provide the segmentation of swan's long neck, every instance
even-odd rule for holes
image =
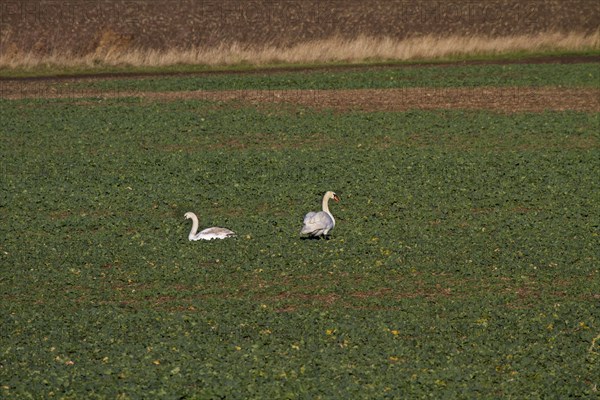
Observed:
[[[322,210],[325,212],[329,214],[331,214],[329,210],[328,203],[329,198],[328,196],[324,196],[322,200]]]
[[[322,210],[328,214],[331,218],[333,222],[334,226],[335,224],[335,219],[331,213],[328,206],[329,197],[326,194],[323,198],[322,203]]]
[[[192,214],[191,217],[193,222],[191,230],[188,237],[190,240],[194,238],[196,235],[198,229],[199,223],[197,216],[194,214]]]

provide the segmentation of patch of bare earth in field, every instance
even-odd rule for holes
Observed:
[[[414,109],[486,109],[505,112],[542,112],[548,110],[557,111],[570,110],[600,112],[600,91],[596,89],[534,88],[528,87],[509,87],[505,88],[489,87],[487,88],[441,88],[368,89],[348,90],[332,90],[230,91],[174,93],[155,93],[147,95],[156,99],[189,98],[198,98],[221,101],[240,101],[251,104],[280,103],[296,104],[317,109],[376,111],[404,111]]]
[[[600,90],[596,88],[524,87],[431,88],[363,89],[324,90],[237,90],[215,91],[178,91],[154,92],[79,90],[73,91],[47,81],[42,82],[3,82],[0,88],[0,98],[11,99],[40,98],[59,98],[83,101],[87,98],[119,98],[134,97],[153,101],[206,100],[220,102],[236,102],[241,105],[296,105],[318,109],[374,111],[404,111],[414,109],[447,109],[490,110],[509,113],[526,112],[563,111],[567,110],[591,112],[600,112]]]

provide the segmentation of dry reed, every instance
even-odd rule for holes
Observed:
[[[91,53],[79,56],[66,52],[57,52],[47,55],[16,49],[6,42],[2,44],[2,49],[9,49],[0,53],[0,68],[33,68],[42,66],[87,68],[91,67],[106,66],[160,67],[181,64],[216,66],[224,66],[245,63],[249,65],[348,62],[358,63],[370,60],[395,61],[425,59],[437,59],[458,56],[498,55],[519,52],[548,52],[600,50],[600,30],[592,34],[551,32],[504,37],[491,37],[479,36],[471,37],[455,36],[443,37],[427,36],[398,40],[387,37],[374,37],[360,36],[354,39],[345,39],[340,37],[311,41],[288,47],[242,45],[238,43],[225,44],[212,48],[196,47],[182,50],[178,49],[159,50],[132,48],[127,41],[112,32],[105,33],[103,37],[107,38]]]

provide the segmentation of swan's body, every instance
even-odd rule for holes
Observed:
[[[329,210],[328,203],[329,199],[332,199],[337,202],[341,199],[332,191],[325,192],[322,202],[322,211],[318,212],[310,212],[305,215],[301,232],[301,234],[307,234],[312,237],[327,236],[330,230],[334,229],[335,223],[335,219]]]
[[[225,228],[217,227],[213,227],[207,228],[199,232],[197,232],[199,224],[198,217],[192,212],[188,212],[183,216],[187,219],[192,219],[193,224],[190,232],[187,238],[191,241],[201,240],[224,239],[230,237],[235,236],[235,232]]]

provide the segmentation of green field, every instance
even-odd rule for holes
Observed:
[[[383,68],[374,66],[370,69],[353,70],[271,73],[267,72],[243,74],[216,73],[197,76],[189,75],[141,79],[102,80],[75,84],[74,89],[94,88],[103,90],[174,91],[211,90],[256,90],[269,89],[273,90],[306,89],[373,89],[427,87],[445,88],[458,87],[477,87],[484,86],[505,87],[509,86],[524,87],[558,86],[565,87],[598,87],[600,80],[600,70],[597,63],[583,63],[579,64],[525,64],[453,66],[416,66],[400,68]]]
[[[253,106],[205,101],[154,102],[134,99],[0,100],[0,297],[0,398],[467,398],[594,398],[600,389],[600,122],[598,113],[560,112],[506,114],[483,111],[336,112],[289,106]],[[537,75],[545,85],[598,87],[598,69],[585,65],[527,65],[531,72],[514,78],[534,87]],[[337,221],[330,240],[303,240],[299,233],[304,213],[318,209],[324,191],[333,189],[342,199],[330,207]],[[187,210],[199,214],[201,226],[223,225],[239,233],[235,240],[188,242],[189,222],[182,217]],[[464,68],[448,77],[447,86],[469,86],[480,77],[490,86],[493,73]],[[163,78],[146,90],[192,90],[181,78]],[[321,74],[290,74],[302,88],[321,88]],[[363,78],[377,87],[385,78]]]

